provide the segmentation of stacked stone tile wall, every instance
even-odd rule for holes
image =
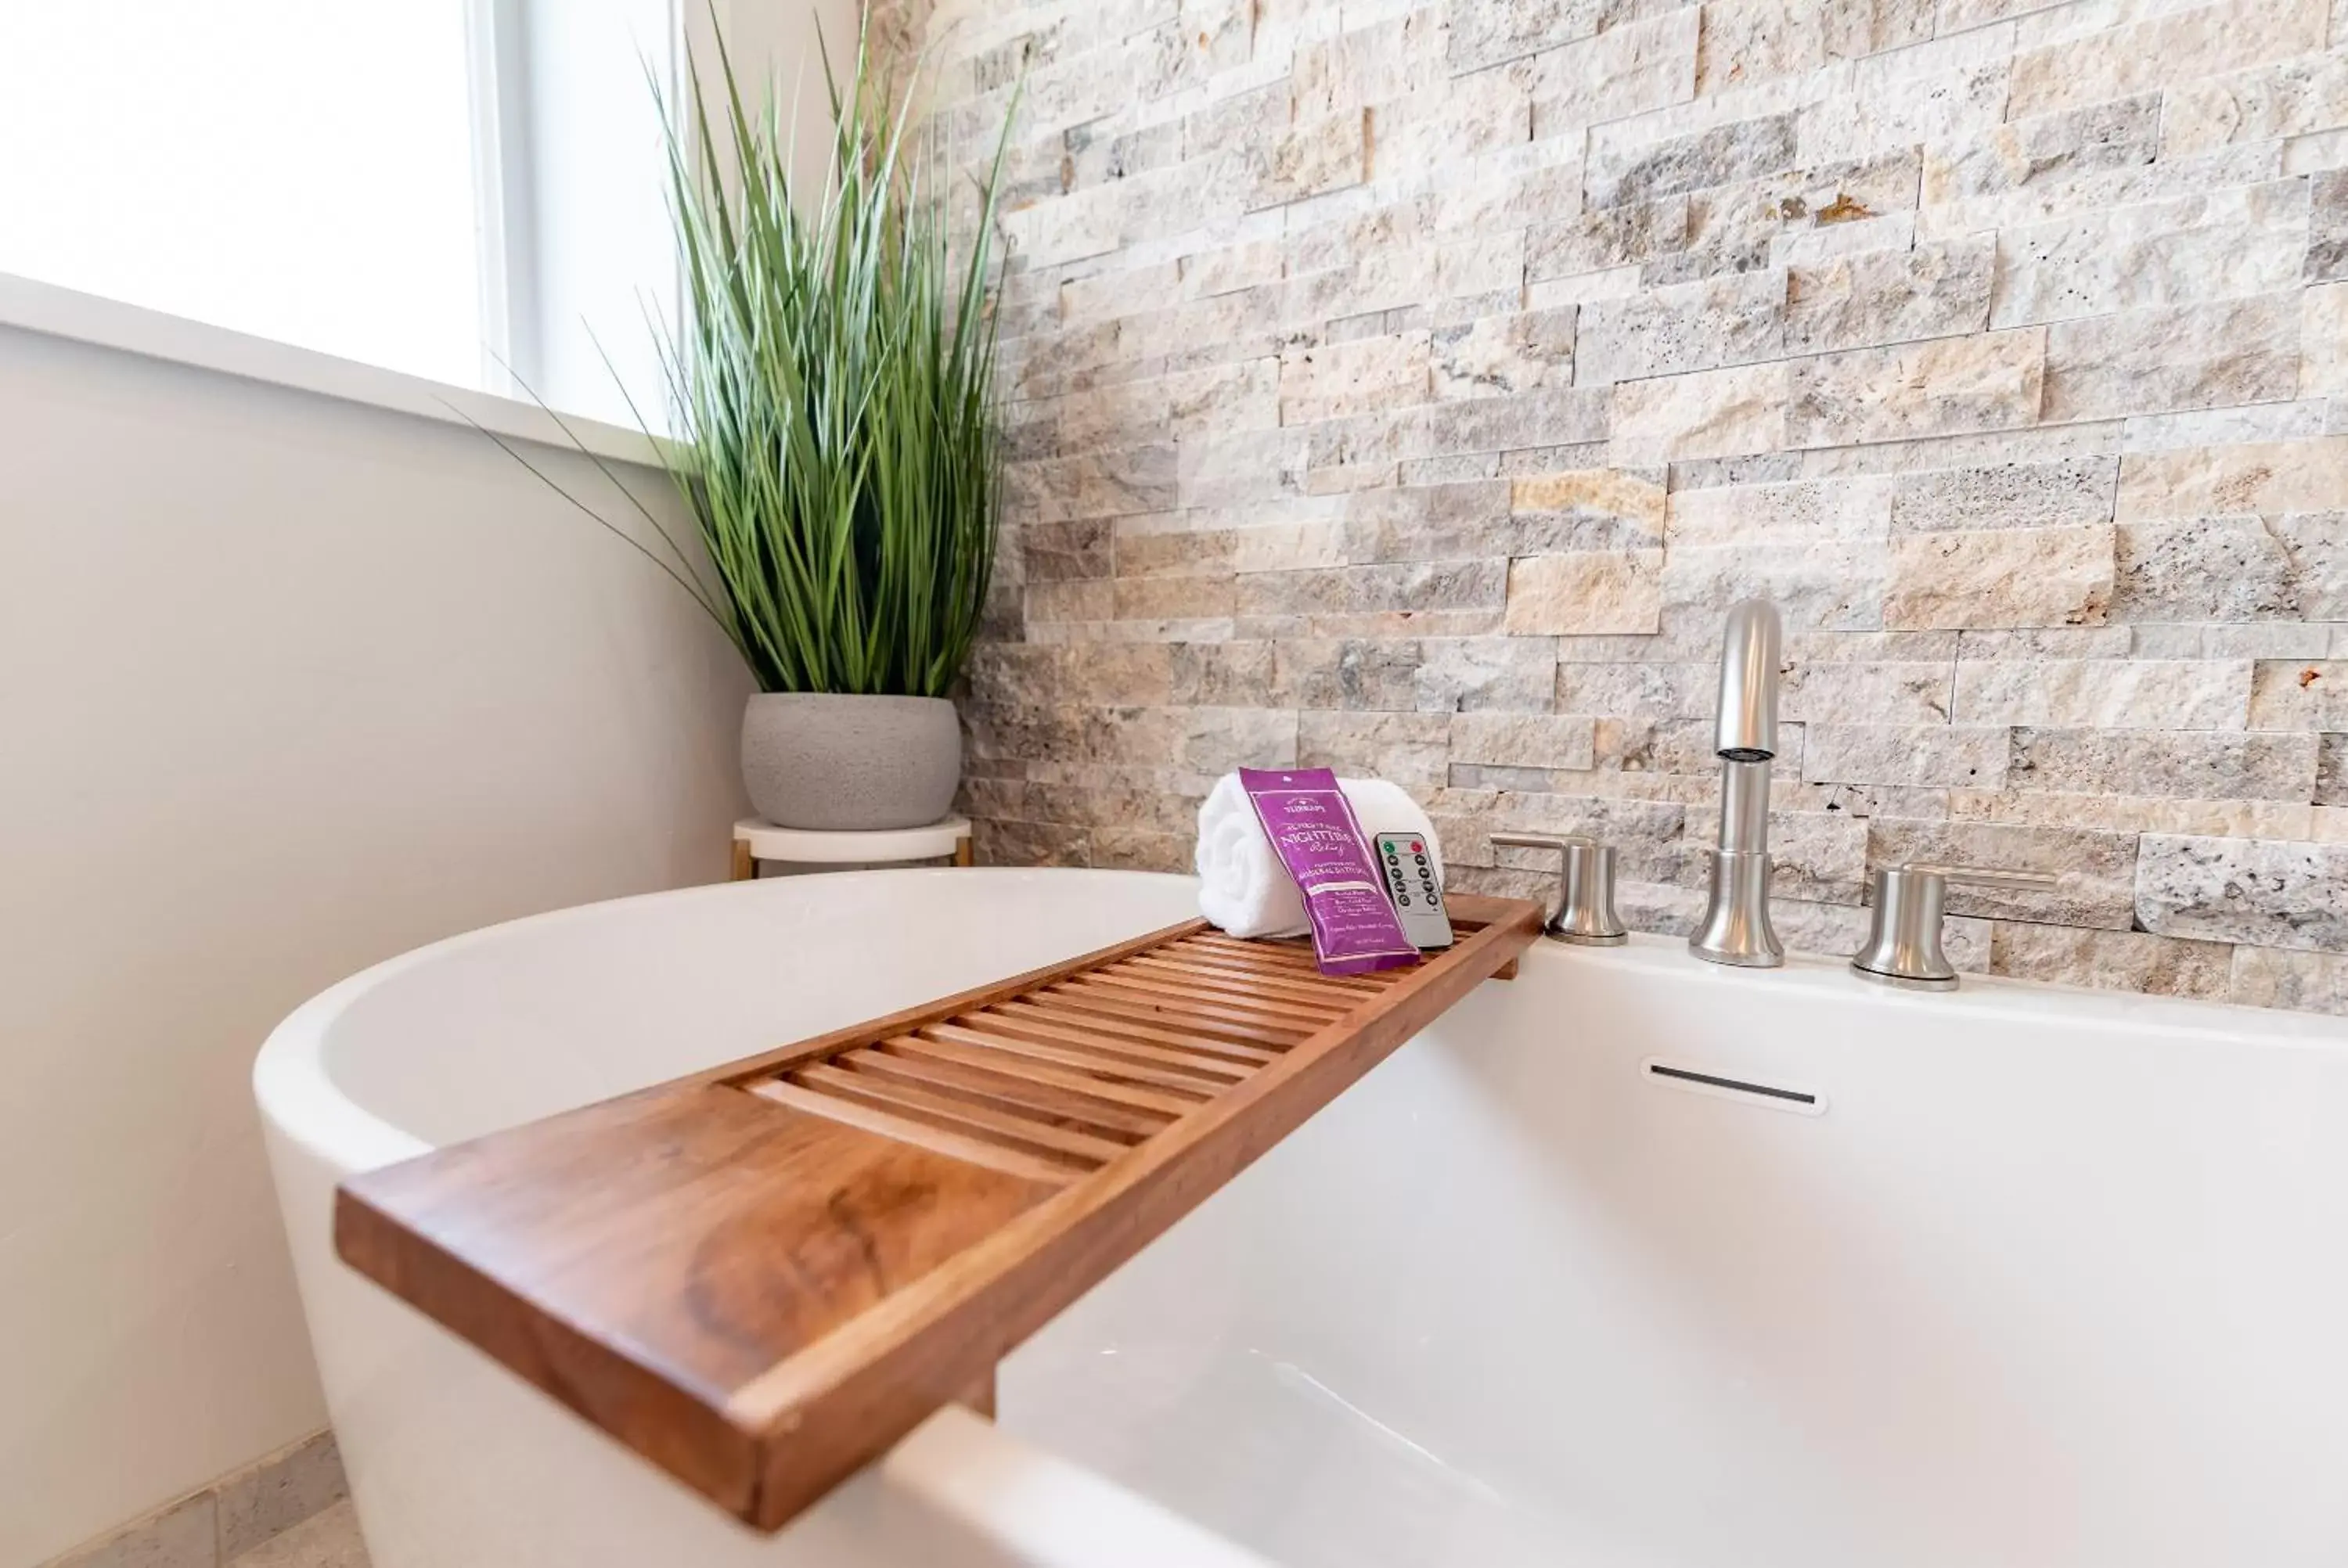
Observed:
[[[1231,765],[1323,765],[1398,780],[1431,804],[1463,886],[1532,893],[1544,880],[1490,830],[1593,832],[1620,845],[1633,924],[1681,931],[1699,906],[1718,792],[1706,735],[1723,610],[1746,594],[1774,596],[1789,626],[1774,822],[1781,928],[1801,948],[1851,950],[1869,865],[1908,856],[2061,871],[2054,893],[1957,893],[1951,950],[1972,969],[2281,1006],[2348,1011],[2348,0],[953,0],[886,11],[883,30],[929,50],[926,94],[964,159],[986,145],[1025,75],[1001,230],[1012,246],[1001,303],[1010,521],[996,617],[969,678],[970,806],[987,861],[1187,869],[1196,801]]]

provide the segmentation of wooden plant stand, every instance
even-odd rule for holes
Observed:
[[[908,829],[864,831],[833,831],[784,828],[754,817],[737,822],[733,829],[729,880],[755,880],[763,861],[786,862],[808,866],[869,866],[951,857],[953,866],[968,867],[973,864],[973,827],[969,819],[953,815],[934,825]]]
[[[978,989],[351,1178],[337,1193],[335,1238],[343,1259],[756,1528],[775,1531],[948,1402],[989,1403],[994,1362],[1486,979],[1510,975],[1542,917],[1532,903],[1455,896],[1448,903],[1459,942],[1411,969],[1323,978],[1303,942],[1236,941],[1195,920]]]

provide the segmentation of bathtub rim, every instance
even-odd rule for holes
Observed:
[[[1539,969],[1583,965],[1650,973],[1668,970],[1690,985],[1752,989],[1756,996],[1809,996],[1830,1004],[1872,1004],[1895,1020],[1922,1009],[1932,1015],[1994,1020],[2022,1017],[2146,1030],[2169,1038],[2220,1040],[2297,1049],[2348,1050],[2348,1018],[2210,999],[2076,986],[1967,972],[1955,991],[1921,994],[1863,981],[1838,957],[1795,952],[1781,969],[1746,971],[1694,962],[1674,938],[1634,933],[1628,944],[1605,949],[1538,941],[1522,960]],[[774,878],[758,882],[701,885],[603,900],[517,917],[435,941],[378,962],[329,987],[298,1007],[271,1031],[255,1057],[251,1078],[257,1105],[276,1132],[346,1175],[429,1153],[436,1145],[386,1120],[344,1091],[325,1061],[326,1040],[335,1021],[364,995],[418,968],[527,932],[538,933],[684,900],[788,896],[804,878]],[[1083,879],[1110,886],[1194,883],[1196,878],[1151,872],[1086,867],[888,868],[821,874],[865,885],[881,879],[912,889],[935,877],[961,888]]]
[[[344,1091],[326,1061],[327,1040],[335,1022],[363,997],[419,968],[527,933],[540,933],[611,917],[616,913],[697,899],[786,896],[808,879],[789,877],[690,886],[583,903],[499,921],[433,941],[376,962],[326,988],[294,1009],[266,1035],[254,1058],[250,1078],[256,1104],[272,1129],[345,1176],[433,1152],[437,1145],[382,1117]],[[975,881],[1016,886],[1047,877],[1131,886],[1194,882],[1193,878],[1161,873],[1088,867],[882,867],[866,870],[820,873],[827,882],[918,884],[940,877],[951,887],[970,887]]]
[[[1732,968],[1693,960],[1678,938],[1633,932],[1627,944],[1603,948],[1548,939],[1536,943],[1524,960],[1546,968],[1558,961],[1637,973],[1669,971],[1702,985],[1767,995],[1773,992],[1885,1007],[1891,1018],[1936,1015],[1982,1020],[2016,1019],[2146,1031],[2178,1040],[2199,1039],[2301,1049],[2348,1050],[2348,1017],[2258,1006],[2227,1000],[2083,986],[1966,971],[1953,991],[1918,991],[1864,979],[1852,971],[1848,958],[1790,950],[1784,967],[1766,969]]]

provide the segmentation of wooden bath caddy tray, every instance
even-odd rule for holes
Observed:
[[[994,985],[352,1178],[337,1193],[335,1238],[343,1259],[757,1528],[776,1530],[948,1402],[990,1403],[994,1362],[1488,977],[1509,974],[1541,924],[1531,903],[1453,897],[1457,945],[1409,969],[1323,978],[1303,942],[1238,942],[1194,920]]]

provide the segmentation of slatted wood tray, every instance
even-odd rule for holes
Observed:
[[[990,1406],[995,1361],[1486,978],[1509,975],[1541,922],[1532,903],[1453,897],[1457,946],[1412,968],[1340,978],[1319,975],[1303,942],[1239,942],[1194,921],[925,1006],[355,1177],[336,1194],[335,1241],[342,1258],[752,1525],[773,1531],[951,1400]]]

